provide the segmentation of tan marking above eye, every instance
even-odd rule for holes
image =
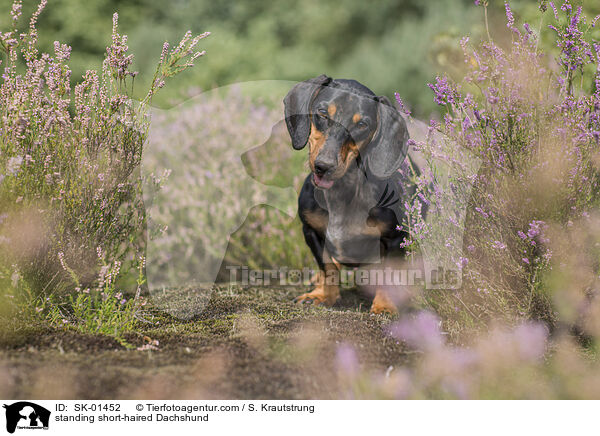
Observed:
[[[352,120],[354,123],[358,123],[362,118],[361,114],[357,113],[355,113],[352,118]]]
[[[333,104],[329,104],[327,111],[330,117],[333,117],[337,111],[337,109],[336,105],[332,103]]]

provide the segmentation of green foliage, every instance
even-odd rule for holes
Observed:
[[[111,42],[107,48],[101,71],[87,70],[82,80],[71,89],[70,47],[56,42],[51,54],[39,52],[36,22],[46,5],[43,0],[32,15],[26,31],[20,32],[21,1],[15,0],[11,12],[11,30],[0,33],[0,45],[5,55],[0,93],[0,203],[3,213],[0,217],[0,280],[0,296],[14,299],[51,314],[51,320],[57,319],[62,291],[80,291],[82,287],[96,288],[100,296],[79,294],[71,301],[74,323],[84,330],[120,336],[120,332],[131,327],[139,295],[130,304],[123,300],[116,279],[119,270],[126,277],[144,249],[145,212],[141,194],[142,183],[139,173],[142,149],[148,135],[148,110],[154,94],[165,85],[165,80],[191,67],[195,59],[205,53],[194,48],[206,34],[194,36],[188,31],[179,44],[172,48],[165,42],[153,78],[140,104],[134,104],[130,98],[136,73],[130,69],[133,58],[128,52],[127,37],[118,33],[118,16],[114,13]],[[97,278],[97,256],[106,261]],[[45,300],[46,294],[53,294],[57,299]],[[138,276],[137,285],[138,293],[142,282]]]
[[[143,257],[138,263],[138,269],[137,290],[134,296],[128,299],[122,292],[118,291],[117,282],[121,267],[121,262],[115,261],[110,265],[103,260],[96,287],[83,289],[77,286],[75,294],[70,294],[65,302],[46,300],[37,310],[45,314],[46,319],[53,325],[61,327],[71,327],[83,333],[94,334],[102,334],[113,337],[120,341],[123,346],[131,347],[124,338],[122,334],[132,331],[140,318],[143,307],[146,303],[144,298],[140,295],[142,287],[145,283],[143,272]],[[65,263],[65,269],[69,269]]]
[[[185,73],[168,96],[159,96],[155,103],[164,107],[175,100],[182,101],[191,86],[204,90],[241,81],[272,79],[301,80],[324,73],[335,77],[356,79],[373,88],[377,93],[392,96],[394,91],[399,91],[417,114],[428,114],[435,108],[422,84],[431,78],[439,68],[447,68],[446,58],[455,50],[459,29],[470,28],[478,16],[471,0],[438,0],[423,2],[412,0],[383,0],[373,3],[356,0],[345,1],[343,5],[335,1],[269,2],[264,0],[247,2],[198,0],[180,0],[166,7],[162,0],[138,0],[130,2],[104,0],[87,3],[76,0],[55,0],[51,8],[40,17],[40,35],[43,49],[49,49],[55,39],[73,46],[73,80],[78,80],[87,69],[100,67],[99,59],[109,39],[102,37],[110,31],[110,15],[118,9],[122,26],[128,29],[129,44],[136,54],[135,68],[141,72],[137,80],[149,84],[162,41],[181,38],[182,30],[188,28],[195,32],[210,30],[215,36],[205,42],[208,55],[204,61],[204,68]],[[34,0],[25,0],[25,14],[33,9]],[[5,5],[2,10],[9,11],[8,0],[1,0]],[[0,29],[7,26],[0,20]]]

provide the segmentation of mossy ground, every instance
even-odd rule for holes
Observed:
[[[0,339],[0,394],[6,398],[125,399],[129,398],[184,399],[192,398],[229,399],[263,398],[278,399],[339,398],[345,396],[340,379],[340,364],[337,351],[340,344],[347,343],[356,347],[362,371],[382,374],[388,368],[407,363],[411,356],[402,344],[385,334],[384,327],[391,321],[390,317],[369,314],[370,301],[356,290],[342,292],[342,301],[333,308],[299,307],[293,303],[293,298],[307,289],[303,288],[242,288],[229,286],[214,289],[210,294],[192,288],[159,294],[140,322],[137,331],[124,336],[129,348],[111,337],[79,333],[72,328],[58,329],[34,324],[6,327]],[[158,349],[141,351],[136,348],[158,340]]]

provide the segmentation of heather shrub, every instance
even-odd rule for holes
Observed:
[[[145,263],[143,257],[139,259],[138,266],[137,288],[134,295],[126,295],[118,288],[118,281],[122,265],[120,261],[107,262],[106,255],[102,250],[98,250],[97,255],[101,267],[93,286],[82,288],[74,272],[64,263],[64,258],[60,256],[63,267],[73,278],[76,289],[65,298],[58,298],[52,295],[34,302],[36,312],[41,313],[50,324],[74,329],[86,333],[102,334],[114,337],[125,347],[131,347],[124,337],[125,333],[134,330],[137,321],[144,320],[143,310],[147,303],[145,298],[142,294],[142,287],[145,283],[144,269]]]
[[[55,293],[62,290],[102,289],[105,265],[117,262],[123,277],[140,267],[144,249],[145,215],[141,193],[142,183],[139,170],[143,147],[148,134],[148,109],[154,95],[164,85],[166,79],[192,66],[195,59],[204,53],[196,50],[196,45],[206,34],[193,37],[189,31],[173,50],[166,42],[150,87],[141,103],[130,100],[137,72],[131,70],[133,55],[128,53],[127,36],[118,33],[118,14],[113,15],[112,39],[100,71],[88,70],[77,85],[71,88],[70,47],[55,41],[53,54],[39,53],[36,23],[46,4],[43,0],[30,20],[28,29],[24,34],[17,31],[22,5],[20,0],[15,0],[11,10],[12,30],[0,34],[1,47],[5,56],[2,63],[4,69],[0,90],[0,202],[3,214],[0,223],[0,262],[3,277],[20,277],[33,295]],[[113,274],[112,285],[117,281],[117,274]],[[136,273],[131,282],[139,281]],[[5,290],[12,293],[14,286]]]
[[[590,32],[596,23],[583,17],[582,10],[565,1],[559,9],[550,2],[551,24],[535,31],[526,23],[518,27],[510,7],[506,4],[507,26],[512,40],[505,48],[490,38],[473,47],[466,36],[461,42],[467,72],[460,82],[441,75],[429,86],[434,93],[434,101],[444,109],[442,122],[431,121],[430,131],[444,137],[432,136],[418,144],[428,156],[442,157],[452,169],[453,186],[472,182],[472,189],[467,202],[461,205],[467,212],[464,237],[457,265],[463,269],[463,287],[460,291],[430,295],[428,301],[457,330],[466,325],[486,327],[493,318],[515,323],[524,318],[542,319],[554,327],[558,321],[551,288],[546,282],[553,265],[562,263],[561,253],[553,251],[549,228],[562,228],[565,232],[574,222],[587,218],[598,205],[598,140],[600,128],[599,44],[590,42]],[[475,173],[461,161],[461,157],[444,154],[448,143],[458,144],[481,164]],[[539,33],[552,33],[561,52],[554,62],[539,48]],[[440,195],[433,195],[434,204]],[[487,8],[487,2],[481,2],[482,7]],[[539,8],[547,8],[544,1]]]

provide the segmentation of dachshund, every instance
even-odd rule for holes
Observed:
[[[296,302],[332,306],[339,299],[339,269],[343,266],[364,268],[371,270],[378,265],[385,267],[396,264],[405,258],[404,242],[409,239],[406,208],[419,201],[414,178],[420,174],[417,166],[411,158],[407,158],[409,134],[405,121],[386,96],[377,96],[367,87],[354,80],[335,79],[322,75],[294,85],[284,99],[285,120],[293,148],[300,151],[308,144],[310,173],[305,179],[298,198],[298,212],[302,223],[304,237],[319,267],[318,280],[315,289],[296,298]],[[370,311],[374,313],[398,313],[394,297],[388,286],[369,286],[375,292]]]

